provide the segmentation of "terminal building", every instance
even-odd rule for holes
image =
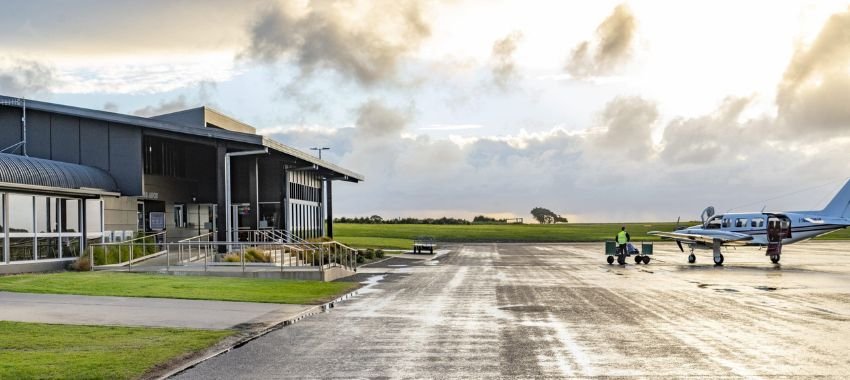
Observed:
[[[332,182],[337,181],[360,182],[363,176],[256,133],[254,128],[208,107],[200,107],[148,118],[43,102],[0,96],[0,248],[0,273],[26,272],[60,269],[81,255],[87,244],[120,241],[140,234],[165,230],[169,242],[212,232],[218,242],[238,240],[238,230],[280,229],[302,238],[333,237]]]

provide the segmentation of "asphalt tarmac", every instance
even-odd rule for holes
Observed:
[[[486,244],[451,247],[445,254],[427,261],[396,258],[359,271],[358,279],[374,276],[359,295],[329,311],[269,334],[178,375],[180,379],[335,378],[544,378],[626,376],[664,378],[697,376],[711,378],[829,377],[846,378],[850,371],[850,265],[848,243],[809,243],[786,246],[780,265],[771,264],[762,250],[742,249],[727,251],[724,267],[714,267],[709,252],[698,252],[697,263],[691,265],[673,244],[657,245],[651,264],[607,265],[601,244]]]

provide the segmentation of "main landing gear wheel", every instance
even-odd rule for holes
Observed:
[[[780,255],[770,255],[770,259],[772,263],[777,264],[779,263],[780,259]]]
[[[724,258],[722,254],[718,255],[719,256],[714,257],[714,262],[716,266],[720,266],[723,264],[724,260]]]
[[[619,257],[618,255],[617,261],[619,265],[624,265],[626,264],[626,260],[624,255],[620,255]]]
[[[608,256],[607,258],[607,262],[610,266],[611,263],[612,265],[614,261],[614,259],[615,261],[614,256]]]
[[[650,257],[648,256],[643,256],[643,263],[645,264],[649,264],[650,260]]]
[[[688,263],[692,264],[695,263],[696,259],[696,258],[694,254],[690,254],[688,257]]]
[[[636,264],[640,264],[642,260],[642,257],[640,256],[635,256],[634,260]]]

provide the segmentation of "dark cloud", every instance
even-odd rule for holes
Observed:
[[[249,29],[250,43],[242,56],[268,63],[272,63],[282,59],[290,59],[298,65],[302,76],[308,77],[314,72],[321,69],[332,70],[365,86],[394,81],[399,62],[403,57],[416,50],[424,39],[430,36],[430,28],[422,14],[419,2],[388,0],[368,3],[350,0],[310,2],[305,9],[283,6],[273,6],[260,12]]]
[[[398,138],[408,122],[408,116],[402,111],[388,107],[379,101],[372,100],[367,102],[357,109],[357,118],[356,123],[358,134],[363,137],[372,138],[376,138],[393,137]]]
[[[601,127],[605,130],[593,139],[594,146],[598,149],[604,150],[608,154],[621,155],[631,159],[640,160],[648,158],[653,152],[652,147],[651,132],[653,124],[657,121],[659,116],[656,104],[639,97],[623,97],[615,99],[608,103],[600,115]]]
[[[491,70],[494,84],[501,90],[505,90],[509,88],[515,80],[519,77],[513,55],[517,48],[518,44],[522,38],[522,33],[515,31],[501,39],[497,40],[493,45],[491,55],[492,66]]]
[[[707,115],[693,118],[678,118],[671,121],[664,130],[663,140],[665,147],[662,153],[662,159],[671,164],[701,164],[710,165],[719,159],[732,158],[736,155],[746,152],[752,152],[753,148],[760,147],[764,140],[768,139],[770,135],[764,135],[761,140],[753,141],[753,138],[763,129],[753,125],[747,126],[740,125],[737,120],[747,105],[752,101],[748,98],[727,98],[717,110]]]
[[[181,95],[176,98],[168,101],[160,101],[158,105],[154,106],[150,105],[133,111],[133,115],[145,117],[149,117],[176,112],[199,106],[201,104],[189,104],[185,95]]]
[[[573,76],[579,78],[583,78],[606,75],[613,73],[629,58],[635,37],[636,21],[632,12],[627,5],[621,4],[597,27],[595,39],[588,41],[583,41],[574,48],[566,65],[565,70]]]
[[[850,109],[845,102],[850,96],[850,23],[850,11],[836,14],[829,18],[814,41],[807,47],[801,47],[796,50],[779,86],[776,101],[781,122],[794,134],[804,131],[811,135],[819,137],[824,134],[842,133],[847,134],[850,130]]]
[[[112,102],[105,102],[102,108],[105,111],[113,112],[117,112],[119,111],[119,107],[116,103]]]
[[[0,94],[18,97],[32,97],[50,92],[52,86],[56,80],[56,74],[52,68],[36,61],[24,60],[11,60],[0,69]]]

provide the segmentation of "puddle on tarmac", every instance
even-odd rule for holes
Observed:
[[[370,277],[364,281],[360,283],[365,285],[357,291],[358,294],[373,293],[382,291],[378,289],[371,289],[380,283],[384,279],[386,275],[376,275]]]
[[[409,265],[401,264],[392,264],[388,265],[388,267],[406,267]]]
[[[700,283],[698,284],[698,288],[706,288],[712,286],[712,284],[708,284]]]
[[[431,260],[430,261],[426,261],[425,260],[424,265],[432,266],[435,266],[439,264],[439,261],[437,260]]]
[[[715,291],[720,292],[736,293],[740,291],[738,290],[729,288],[726,288],[722,289],[715,289]]]
[[[755,289],[766,291],[775,291],[779,289],[777,287],[761,286],[756,286]]]

